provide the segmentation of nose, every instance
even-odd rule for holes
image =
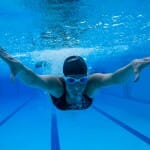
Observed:
[[[74,88],[76,91],[80,91],[81,90],[81,86],[80,83],[76,83],[74,87]]]

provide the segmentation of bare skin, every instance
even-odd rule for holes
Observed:
[[[125,66],[119,69],[112,73],[108,73],[104,74],[100,73],[95,73],[88,76],[88,80],[86,84],[81,84],[78,82],[73,85],[70,85],[66,83],[66,88],[67,92],[66,99],[68,103],[78,103],[80,102],[82,98],[82,94],[86,94],[90,97],[92,97],[95,91],[100,88],[106,86],[118,84],[121,84],[129,80],[131,76],[135,76],[135,80],[133,81],[137,82],[139,80],[140,72],[146,67],[150,65],[150,57],[146,57],[146,58],[139,59],[135,59]],[[51,75],[40,75],[36,74],[30,69],[25,66],[18,60],[9,55],[3,48],[0,48],[0,56],[9,66],[11,71],[11,75],[10,77],[12,81],[16,75],[20,78],[21,81],[30,86],[43,89],[47,91],[50,94],[58,98],[62,96],[64,92],[64,88],[63,84],[59,78],[59,77]],[[71,77],[79,79],[85,75],[73,75]]]

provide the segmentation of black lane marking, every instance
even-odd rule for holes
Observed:
[[[140,103],[144,104],[148,104],[149,106],[150,102],[147,98],[147,100],[145,99],[142,100],[142,99],[134,97],[134,96],[125,97],[123,96],[117,95],[110,93],[102,92],[103,95],[112,96],[118,98],[124,99],[130,102]],[[130,100],[129,101],[129,99],[130,99]]]
[[[120,126],[129,132],[137,137],[144,142],[150,145],[150,138],[141,133],[134,129],[122,122],[110,115],[99,108],[95,106],[93,106],[94,109],[106,117],[114,122],[118,125]]]
[[[18,112],[31,101],[31,97],[29,100],[25,102],[17,108],[15,110],[2,120],[0,122],[0,127],[3,125],[9,120]]]
[[[51,129],[51,150],[60,150],[60,148],[59,136],[57,122],[56,114],[53,113],[52,115],[51,124],[52,122]]]

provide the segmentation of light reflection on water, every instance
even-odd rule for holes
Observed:
[[[40,50],[45,49],[71,48],[78,47],[90,47],[94,48],[100,46],[107,46],[112,47],[118,45],[132,45],[140,42],[144,42],[148,40],[149,36],[149,19],[149,5],[148,1],[140,2],[136,0],[129,3],[125,2],[120,3],[120,2],[116,0],[116,5],[112,2],[106,1],[102,3],[102,1],[78,0],[46,0],[42,1],[40,0],[36,1],[30,0],[15,0],[16,3],[7,0],[1,3],[0,19],[3,20],[0,24],[0,34],[3,35],[0,41],[4,46],[12,51],[18,51],[19,48],[22,52],[28,51],[32,51],[36,49]]]

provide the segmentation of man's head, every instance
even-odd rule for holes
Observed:
[[[63,68],[63,72],[65,77],[66,87],[67,91],[72,94],[75,95],[81,94],[84,90],[87,82],[87,66],[83,58],[79,56],[71,56],[67,58],[66,59],[64,62]]]
[[[67,58],[66,59],[64,62],[63,68],[63,72],[65,76],[71,75],[75,75],[82,74],[87,75],[87,66],[83,58],[79,56],[71,56]]]

